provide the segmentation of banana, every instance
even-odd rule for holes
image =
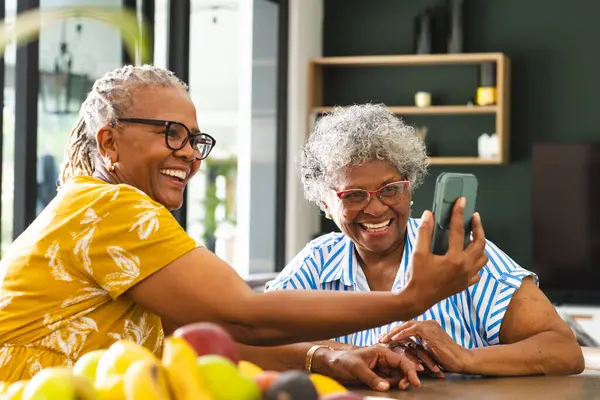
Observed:
[[[196,362],[197,354],[193,347],[182,337],[167,337],[164,342],[162,364],[166,371],[169,382],[169,386],[174,400],[213,400],[213,398],[203,386]]]
[[[167,378],[163,368],[160,363],[152,360],[140,360],[133,363],[126,371],[123,382],[125,394],[127,400],[171,400]]]
[[[99,400],[126,400],[124,391],[123,382],[124,375],[111,375],[104,379],[95,381],[95,388],[98,394]]]
[[[111,345],[98,359],[96,367],[96,383],[100,383],[111,375],[123,375],[132,363],[139,360],[150,360],[159,361],[159,359],[148,349],[130,340],[118,340]]]

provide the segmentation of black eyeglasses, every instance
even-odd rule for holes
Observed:
[[[117,118],[113,124],[120,121],[141,124],[156,126],[165,126],[165,142],[169,149],[176,151],[181,149],[189,142],[195,153],[196,160],[203,160],[208,156],[216,144],[216,140],[211,136],[205,133],[191,133],[188,127],[179,122],[173,121],[133,118]]]

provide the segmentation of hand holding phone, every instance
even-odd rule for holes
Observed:
[[[434,228],[431,249],[432,253],[438,255],[444,255],[448,250],[451,217],[453,207],[457,200],[462,197],[466,199],[466,205],[464,211],[463,223],[464,227],[464,248],[466,248],[470,242],[472,226],[472,220],[475,209],[478,185],[477,179],[474,174],[451,173],[449,172],[440,174],[436,181],[432,211],[434,216]]]
[[[464,250],[464,241],[465,231],[463,222],[465,219],[464,204],[460,201],[453,204],[448,235],[448,251],[441,255],[436,255],[432,252],[433,234],[435,227],[434,217],[430,211],[425,211],[421,220],[407,275],[407,291],[411,286],[415,292],[425,297],[430,296],[431,303],[427,303],[423,310],[429,309],[430,305],[462,291],[480,280],[479,272],[487,264],[488,258],[485,252],[486,240],[481,220],[478,214],[472,215],[472,240]]]

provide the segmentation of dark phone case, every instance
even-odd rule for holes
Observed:
[[[436,182],[432,211],[434,215],[434,228],[431,251],[435,254],[440,255],[444,255],[448,249],[448,244],[450,221],[454,204],[459,197],[465,197],[467,201],[464,213],[464,226],[465,230],[464,245],[465,249],[470,242],[471,238],[472,215],[475,211],[478,183],[476,176],[472,174],[467,174],[446,172],[439,175]]]

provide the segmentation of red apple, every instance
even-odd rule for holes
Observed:
[[[219,326],[212,323],[194,323],[178,328],[173,334],[173,336],[184,338],[195,350],[199,356],[211,354],[214,355],[220,355],[228,358],[237,365],[239,361],[239,354],[237,345],[229,333]]]

